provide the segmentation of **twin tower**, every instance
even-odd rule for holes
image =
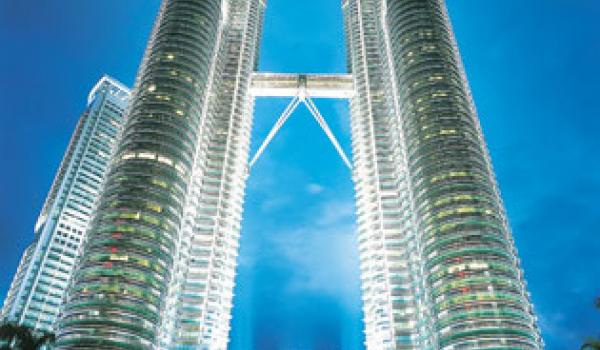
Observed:
[[[366,347],[370,350],[416,349],[539,349],[543,347],[480,127],[443,0],[343,0],[350,75],[296,76],[255,73],[265,0],[163,0],[136,82],[125,123],[78,263],[57,326],[59,349],[227,349],[234,281],[245,186],[250,161],[249,148],[255,95],[291,96],[293,100],[273,131],[280,126],[298,103],[305,101],[351,169],[355,185]],[[310,97],[342,97],[350,99],[353,162],[344,156]]]

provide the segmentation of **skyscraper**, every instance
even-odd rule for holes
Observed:
[[[345,0],[343,4],[349,50],[349,67],[355,78],[356,96],[351,101],[351,113],[355,180],[367,349],[539,349],[542,345],[488,154],[443,0]]]
[[[109,172],[59,324],[59,347],[63,349],[226,349],[248,160],[253,94],[295,97],[267,138],[265,146],[301,101],[305,102],[352,172],[356,193],[366,343],[367,349],[541,349],[542,344],[476,113],[443,0],[343,0],[350,76],[254,74],[265,2],[261,0],[164,0],[138,75],[127,120]],[[350,164],[310,97],[350,97],[353,160]]]
[[[116,80],[105,76],[97,83],[88,96],[87,107],[79,121],[36,224],[34,240],[27,248],[24,253],[2,309],[2,319],[26,325],[41,331],[52,331],[59,312],[67,286],[80,253],[80,247],[93,212],[116,141],[124,120],[124,112],[129,100],[129,90]]]
[[[60,322],[59,345],[64,348],[104,348],[149,349],[158,344],[165,348],[184,349],[227,349],[233,284],[247,165],[253,99],[249,94],[251,72],[255,70],[264,2],[260,0],[175,0],[163,2],[138,77],[128,117],[85,249],[84,254]]]

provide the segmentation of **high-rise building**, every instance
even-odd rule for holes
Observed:
[[[159,338],[164,348],[226,349],[229,337],[234,281],[246,178],[254,98],[250,94],[251,73],[256,69],[258,41],[260,37],[261,21],[265,5],[263,0],[231,0],[225,9],[219,48],[217,54],[212,98],[209,102],[207,124],[201,133],[203,138],[198,150],[199,154],[192,179],[189,201],[184,213],[185,221],[181,229],[181,241]]]
[[[541,340],[490,161],[443,0],[343,0],[350,75],[255,74],[265,0],[164,0],[139,72],[125,126],[84,244],[83,254],[66,299],[58,326],[58,346],[62,349],[196,349],[223,350],[227,348],[235,270],[248,159],[254,95],[290,96],[294,98],[264,143],[264,147],[301,101],[305,103],[352,171],[356,193],[366,345],[369,350],[422,349],[542,349]],[[350,98],[353,164],[349,162],[312,100],[312,96]],[[21,264],[35,266],[35,252],[28,248]],[[23,266],[17,275],[28,281]]]
[[[542,347],[535,319],[490,161],[446,9],[444,0],[343,0],[348,47],[349,67],[355,78],[356,95],[351,101],[352,142],[354,154],[354,175],[357,203],[362,285],[367,349],[538,349]]]
[[[250,94],[251,74],[256,69],[257,49],[265,4],[263,0],[175,0],[163,2],[138,76],[126,125],[86,244],[84,254],[60,322],[59,344],[62,348],[149,349],[156,345],[176,349],[227,349],[236,261],[249,146],[253,99]]]
[[[129,100],[129,90],[116,80],[105,76],[95,86],[89,94],[87,106],[78,123],[36,224],[34,240],[25,251],[8,293],[2,309],[2,319],[32,327],[40,331],[53,331],[68,284],[80,253],[80,248],[102,187],[106,171],[124,120],[124,112]]]

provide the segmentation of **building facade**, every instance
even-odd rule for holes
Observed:
[[[490,161],[446,9],[444,0],[343,0],[348,47],[349,67],[355,78],[356,95],[351,101],[352,142],[354,157],[354,178],[356,191],[366,343],[368,349],[541,349],[542,343]]]
[[[67,287],[80,254],[82,242],[93,213],[116,142],[124,120],[124,112],[129,100],[129,90],[117,81],[109,77],[103,77],[90,92],[86,109],[80,118],[36,224],[34,240],[25,251],[13,280],[2,309],[2,319],[29,326],[41,331],[53,331]]]
[[[352,174],[355,183],[366,345],[369,350],[425,349],[539,349],[543,347],[479,122],[443,0],[343,0],[349,68],[354,84],[350,100],[353,157]],[[116,149],[98,205],[83,245],[83,254],[72,281],[58,325],[59,349],[227,349],[234,281],[248,161],[253,106],[252,77],[256,68],[265,0],[163,0],[137,79],[126,123]],[[295,98],[305,101],[310,84],[333,87],[315,75],[299,75]],[[35,263],[37,248],[27,249],[15,281],[28,281],[27,272]],[[277,75],[259,76],[264,84],[285,85]],[[40,227],[52,216],[43,212]],[[24,300],[11,291],[9,300]],[[272,86],[261,86],[263,94]]]
[[[265,5],[264,0],[174,0],[163,2],[137,80],[128,117],[85,248],[85,252],[71,288],[59,327],[59,347],[66,349],[149,349],[159,346],[166,349],[227,349],[236,259],[247,168],[253,100],[250,94],[251,74],[256,69],[257,51]]]

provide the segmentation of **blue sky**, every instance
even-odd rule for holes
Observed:
[[[592,308],[593,297],[600,294],[600,206],[596,205],[600,194],[600,106],[597,95],[600,90],[600,4],[595,0],[448,0],[448,5],[529,286],[548,350],[576,349],[585,336],[600,333],[600,314]],[[249,179],[235,300],[231,349],[362,349],[362,331],[352,184],[347,170],[306,110],[301,105],[255,167]],[[0,299],[4,296],[24,248],[31,240],[34,223],[91,86],[105,72],[131,86],[159,0],[47,1],[0,1],[0,265]],[[261,70],[288,72],[343,72],[346,68],[341,15],[339,0],[270,0],[267,12],[260,64]],[[344,102],[316,101],[344,147],[349,152],[348,108]],[[259,100],[256,107],[253,146],[254,150],[288,101],[284,100]]]

